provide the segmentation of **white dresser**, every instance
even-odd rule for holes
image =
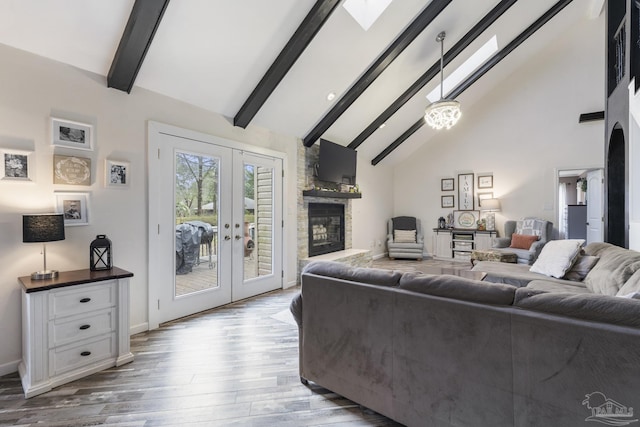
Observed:
[[[22,349],[23,359],[19,366],[19,370],[26,399],[35,396],[53,388],[112,366],[118,366],[132,361],[134,356],[130,351],[129,322],[129,279],[134,274],[115,267],[109,270],[99,271],[81,270],[61,272],[56,279],[32,280],[30,276],[20,277],[19,281],[22,286]]]

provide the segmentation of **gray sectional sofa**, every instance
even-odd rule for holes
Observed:
[[[292,302],[291,309],[299,325],[300,376],[303,381],[311,381],[408,426],[574,426],[594,425],[590,421],[622,423],[639,419],[632,408],[640,408],[640,301],[631,297],[640,284],[640,253],[605,244],[591,244],[584,250],[599,259],[581,283],[532,275],[526,267],[500,263],[481,262],[473,268],[488,271],[488,281],[481,282],[448,275],[433,275],[351,267],[331,262],[310,263],[302,273],[302,291]]]

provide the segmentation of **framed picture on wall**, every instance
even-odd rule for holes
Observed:
[[[444,178],[446,179],[441,179],[441,191],[454,191],[454,178]]]
[[[493,192],[478,192],[477,195],[478,209],[481,209],[482,207],[482,201],[488,199],[492,199],[493,197]]]
[[[91,185],[91,159],[72,156],[54,155],[53,166],[53,183],[56,184],[79,185],[83,185],[87,186]]]
[[[120,188],[128,187],[130,183],[130,167],[129,162],[106,159],[105,162],[105,187]]]
[[[454,214],[454,228],[469,229],[476,229],[479,218],[479,211],[473,211],[475,210],[467,211],[461,211],[457,210],[453,212]]]
[[[478,189],[493,188],[493,176],[491,175],[479,175],[478,178]]]
[[[55,146],[59,146],[84,150],[93,150],[93,138],[92,125],[71,121],[51,117],[52,137],[52,144]]]
[[[4,180],[32,181],[33,166],[32,157],[33,152],[29,151],[10,150],[6,149],[0,149],[1,161],[0,178]]]
[[[464,174],[458,174],[458,210],[468,210],[470,211],[474,209],[474,173],[468,173]]]
[[[64,222],[65,226],[80,226],[89,224],[89,193],[83,192],[74,193],[68,192],[56,192],[56,204],[57,212],[64,214]]]
[[[454,201],[454,195],[445,195],[441,196],[441,207],[444,208],[453,208],[455,204]]]

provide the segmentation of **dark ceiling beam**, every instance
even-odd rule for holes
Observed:
[[[528,27],[506,46],[492,57],[480,67],[464,81],[450,92],[446,97],[452,99],[456,98],[509,54],[549,21],[573,0],[560,0],[532,24]],[[386,157],[425,124],[424,118],[421,118],[406,131],[372,160],[372,165],[376,165]]]
[[[369,125],[348,145],[351,149],[356,149],[407,102],[414,96],[430,81],[440,72],[440,59],[435,63]],[[503,0],[488,13],[449,50],[444,56],[443,65],[446,66],[474,41],[500,17],[505,12],[513,5],[515,4],[517,0]]]
[[[308,147],[312,146],[358,98],[368,87],[403,51],[453,0],[433,0],[420,14],[392,43],[374,62],[351,87],[336,103],[330,111],[322,118],[303,140],[304,145]]]
[[[580,114],[579,119],[579,123],[581,123],[593,121],[604,120],[605,116],[605,112],[603,111],[598,111],[596,112],[586,113]]]
[[[257,85],[242,106],[234,118],[234,125],[245,128],[255,116],[278,85],[328,19],[341,0],[317,0],[315,4]]]
[[[170,0],[136,0],[134,4],[107,77],[107,86],[130,93],[148,50]]]

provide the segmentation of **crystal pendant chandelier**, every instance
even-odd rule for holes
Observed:
[[[437,130],[444,128],[449,129],[455,125],[459,119],[461,115],[460,105],[458,101],[450,99],[443,99],[443,85],[444,81],[443,70],[444,54],[443,43],[446,33],[443,31],[437,35],[436,41],[441,43],[441,48],[440,71],[441,76],[440,93],[440,100],[431,103],[425,110],[425,119],[428,125]]]

